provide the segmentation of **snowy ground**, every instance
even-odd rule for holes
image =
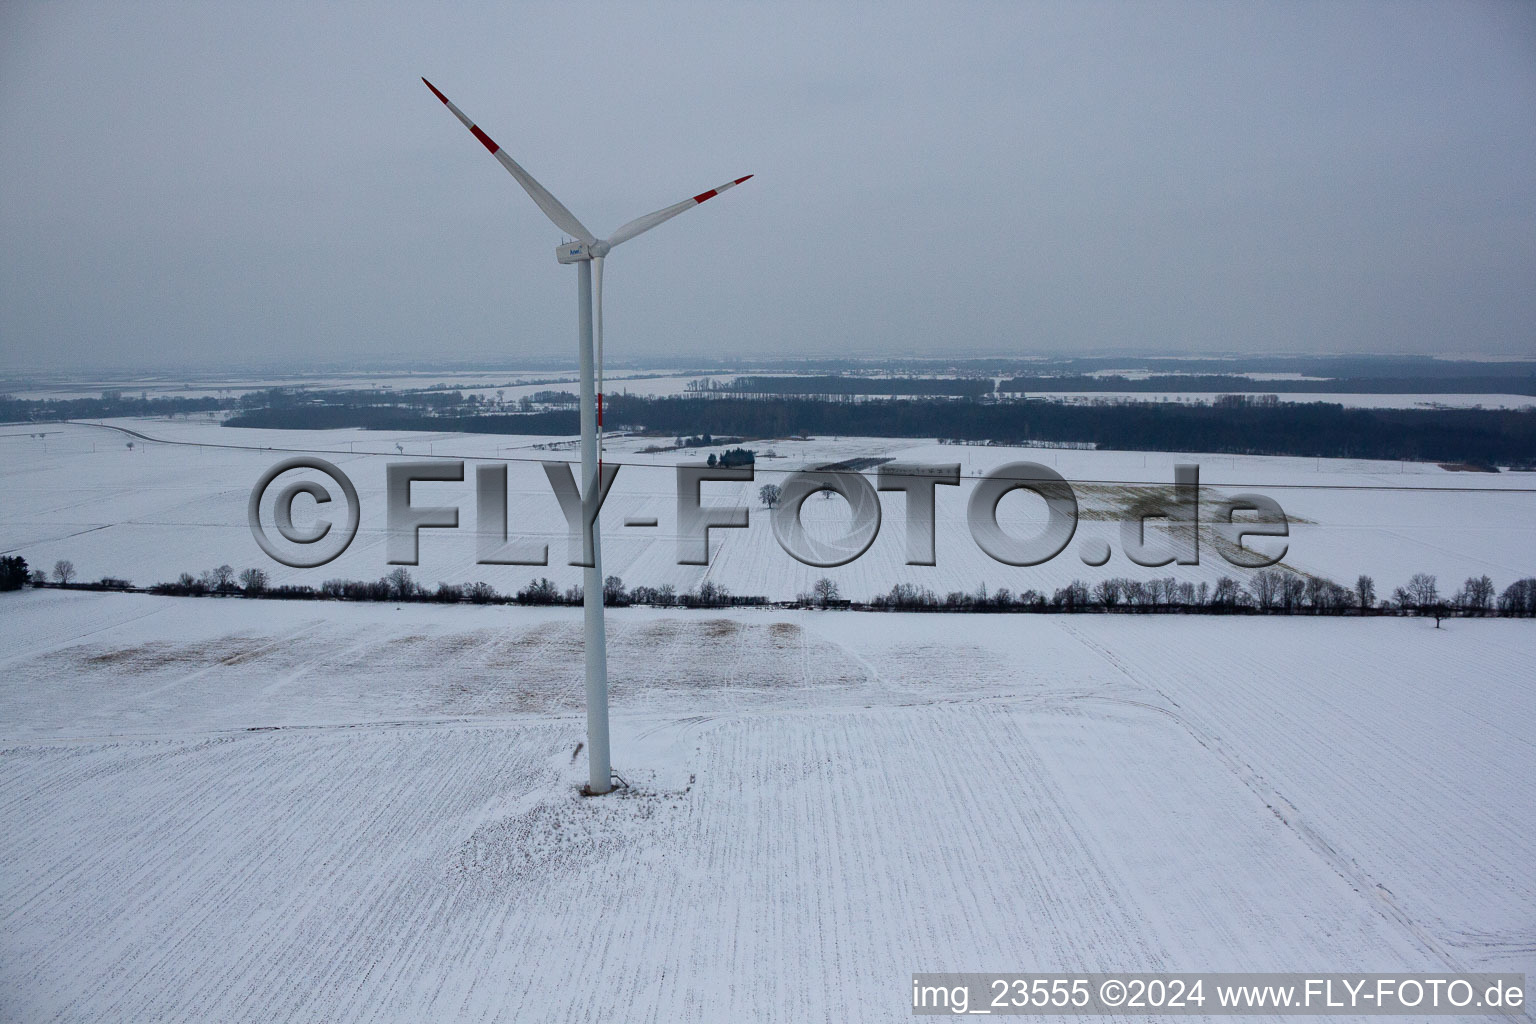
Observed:
[[[105,390],[117,390],[130,397],[171,398],[229,397],[275,387],[321,390],[388,389],[398,391],[447,388],[494,397],[500,390],[508,400],[541,390],[566,388],[573,391],[579,379],[571,370],[488,370],[463,372],[388,372],[357,374],[291,374],[264,378],[241,375],[224,378],[204,377],[182,380],[166,376],[80,381],[73,378],[9,389],[10,396],[24,400],[98,398]],[[614,385],[611,391],[650,395],[682,393],[687,383],[701,375],[677,376],[674,371],[620,369],[606,375]]]
[[[283,603],[38,591],[0,596],[0,1020],[264,1020],[845,1021],[906,1019],[913,970],[1517,970],[1536,976],[1536,858],[1529,826],[1536,795],[1536,633],[1530,622],[1316,619],[620,611],[610,614],[615,765],[633,785],[625,795],[583,800],[579,610]]]
[[[1438,393],[1396,393],[1280,392],[1277,397],[1281,403],[1325,403],[1341,405],[1347,408],[1382,409],[1520,409],[1536,406],[1536,396],[1490,393],[1460,394]],[[1221,394],[1245,394],[1255,398],[1276,393],[1262,391],[1262,382],[1256,382],[1255,389],[1244,392],[1072,392],[1044,390],[1028,392],[1029,399],[1047,399],[1072,404],[1089,405],[1107,403],[1162,402],[1188,404],[1210,404]]]
[[[578,378],[573,371],[504,369],[448,372],[302,373],[266,377],[243,375],[224,377],[198,376],[183,380],[166,374],[85,381],[70,377],[14,384],[7,390],[13,397],[30,400],[96,398],[109,389],[154,398],[228,397],[273,387],[325,390],[382,388],[399,391],[447,387],[489,399],[514,400],[544,390],[578,391]],[[1330,402],[1352,408],[1460,408],[1517,409],[1536,405],[1536,397],[1495,393],[1479,394],[1402,393],[1396,394],[1280,393],[1282,402]],[[739,375],[736,371],[680,374],[671,369],[620,368],[607,373],[607,393],[653,396],[684,394],[689,384],[713,380],[724,384]],[[1073,392],[1050,390],[1050,378],[1042,378],[1027,392],[1032,399],[1045,398],[1077,404],[1091,404],[1105,401],[1211,403],[1218,392]],[[1265,381],[1329,380],[1290,372],[1249,372],[1232,374],[1254,381],[1250,394],[1263,395]],[[1142,380],[1152,376],[1192,376],[1196,371],[1176,372],[1112,369],[1089,372],[1088,376]],[[804,375],[785,371],[765,371],[758,375],[780,377]],[[864,396],[864,400],[881,400],[883,396]],[[994,378],[995,384],[1012,378]],[[878,377],[907,375],[873,374]]]
[[[1053,591],[1075,578],[1171,576],[1196,582],[1243,574],[1221,558],[1207,529],[1200,566],[1145,569],[1124,558],[1120,525],[1135,498],[1171,484],[1176,463],[1198,464],[1207,516],[1223,496],[1256,492],[1277,500],[1293,520],[1284,565],[1352,585],[1359,573],[1373,574],[1384,597],[1418,571],[1436,574],[1447,596],[1469,576],[1489,574],[1499,588],[1536,572],[1536,474],[1455,472],[1424,463],[943,445],[924,440],[844,437],[752,442],[759,454],[755,482],[705,484],[704,503],[750,507],[750,529],[712,531],[709,567],[677,565],[675,464],[704,458],[704,450],[645,452],[671,439],[613,437],[607,459],[623,466],[603,511],[605,569],[627,583],[693,589],[707,577],[737,593],[789,599],[830,575],[847,598],[866,599],[906,580],[944,592],[988,587]],[[417,578],[429,585],[483,579],[510,593],[538,574],[565,586],[579,582],[580,571],[566,564],[565,522],[539,463],[578,458],[571,437],[230,429],[205,421],[127,420],[112,423],[161,441],[150,441],[104,426],[76,424],[0,427],[0,553],[20,553],[35,567],[73,560],[82,579],[119,576],[144,585],[221,565],[265,567],[277,582],[318,584],[330,578],[376,579],[385,573],[385,466],[403,458],[467,459],[464,483],[425,483],[412,488],[417,504],[459,506],[461,529],[423,531]],[[881,530],[872,547],[855,562],[831,570],[803,566],[779,547],[757,489],[802,466],[893,457],[902,461],[962,466],[962,486],[938,488],[937,567],[905,566],[905,510],[901,494],[884,494]],[[320,453],[353,478],[363,506],[360,534],[342,557],[318,569],[290,570],[261,554],[245,521],[249,492],[266,467],[295,452]],[[994,561],[975,544],[966,523],[966,505],[976,478],[1001,464],[1023,460],[1049,465],[1074,484],[1081,514],[1077,535],[1061,556],[1040,566],[1016,569]],[[474,467],[489,459],[509,465],[509,523],[514,536],[534,537],[550,545],[550,567],[476,565]],[[1043,501],[1018,491],[1000,506],[1001,518],[1022,537],[1037,532]],[[804,508],[812,533],[839,534],[846,528],[846,504],[812,498]],[[1101,569],[1082,564],[1082,544],[1108,542],[1115,554]],[[624,527],[628,516],[653,516],[656,528]],[[305,498],[295,505],[299,519],[314,512]]]

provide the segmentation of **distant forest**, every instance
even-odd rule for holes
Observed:
[[[1081,407],[1045,401],[991,402],[894,398],[877,402],[850,403],[791,397],[642,397],[618,395],[608,399],[604,416],[610,427],[671,437],[704,434],[750,438],[825,435],[924,437],[977,442],[1090,442],[1107,449],[1178,451],[1436,461],[1529,468],[1536,464],[1536,411],[1347,409],[1332,403],[1218,406],[1139,403]],[[565,409],[528,413],[484,413],[466,406],[426,408],[401,405],[337,403],[315,395],[310,402],[244,408],[226,422],[227,426],[307,429],[350,428],[568,435],[580,429],[576,411]]]
[[[1518,376],[1471,375],[1444,377],[1346,377],[1312,380],[1256,380],[1245,376],[1177,374],[1134,378],[1119,376],[1025,376],[1002,381],[997,388],[1001,393],[1053,392],[1276,393],[1377,394],[1504,394],[1536,396],[1536,375]]]
[[[713,389],[701,389],[698,393],[718,395],[727,394],[751,397],[792,395],[832,400],[863,395],[886,396],[932,396],[983,397],[993,393],[993,381],[988,377],[887,377],[833,375],[809,376],[741,376]]]
[[[98,398],[26,400],[0,394],[0,423],[56,422],[78,418],[171,416],[222,410],[234,407],[237,401],[232,398],[205,397],[193,398],[182,397],[146,398],[124,396],[110,391]]]
[[[1181,391],[1240,392],[1493,393],[1536,395],[1530,363],[1469,363],[1406,357],[1292,358],[1240,360],[1140,360],[1143,369],[1164,374],[1141,380],[1086,375],[1100,369],[1130,369],[1129,361],[1105,358],[1042,361],[1027,368],[1018,361],[925,364],[929,376],[891,377],[833,372],[810,376],[757,375],[701,384],[686,394],[664,397],[609,395],[604,409],[609,427],[670,438],[710,435],[741,440],[814,435],[925,437],[976,443],[1089,443],[1105,449],[1418,460],[1492,467],[1536,468],[1536,410],[1444,409],[1350,409],[1334,403],[1269,404],[1236,398],[1209,405],[1139,402],[1074,405],[1026,398],[1030,391]],[[420,390],[271,388],[234,397],[150,398],[108,389],[98,398],[31,400],[0,395],[0,421],[28,424],[87,418],[171,416],[233,411],[226,426],[304,429],[364,428],[385,430],[571,435],[579,430],[578,415],[564,392],[548,392],[509,402],[440,385]],[[1255,381],[1230,374],[1234,370],[1332,374],[1328,381]],[[1015,373],[1001,387],[1010,397],[999,401],[981,367]],[[1166,371],[1217,366],[1226,373],[1167,376]],[[830,361],[821,368],[837,371],[848,365]],[[886,364],[886,372],[899,371],[905,364]]]

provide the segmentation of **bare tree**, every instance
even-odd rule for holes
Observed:
[[[1325,578],[1313,575],[1306,578],[1306,602],[1315,610],[1325,610],[1328,606],[1328,593],[1327,588],[1331,582]]]
[[[54,579],[60,584],[67,585],[76,577],[76,570],[71,560],[57,560],[53,570]]]
[[[839,599],[840,593],[836,582],[828,577],[822,577],[816,581],[813,587],[813,595],[818,605],[824,607],[832,601]]]
[[[1106,608],[1113,608],[1119,603],[1121,592],[1121,581],[1116,578],[1100,580],[1094,587],[1093,596],[1098,602]]]
[[[1281,606],[1289,613],[1294,610],[1301,602],[1306,590],[1306,583],[1301,577],[1292,573],[1284,573],[1282,577],[1282,585],[1280,599]]]
[[[1243,588],[1238,581],[1228,576],[1222,576],[1218,580],[1211,595],[1210,604],[1219,607],[1232,607],[1242,603]]]
[[[1059,607],[1063,607],[1070,612],[1086,606],[1089,602],[1089,588],[1085,582],[1075,579],[1065,587],[1060,588],[1054,593],[1051,599],[1051,603]]]
[[[1348,588],[1329,581],[1327,591],[1329,607],[1337,613],[1341,613],[1349,608],[1353,600],[1353,594]]]
[[[1494,594],[1494,584],[1489,576],[1484,575],[1477,578],[1468,578],[1463,588],[1463,605],[1471,611],[1486,612],[1492,605]]]
[[[700,584],[696,593],[684,596],[682,603],[700,607],[716,607],[728,605],[732,602],[729,590],[724,586],[709,580],[705,580]]]
[[[1283,586],[1283,580],[1280,573],[1270,570],[1265,570],[1254,575],[1250,582],[1250,587],[1260,610],[1267,611],[1273,609],[1279,599]]]
[[[779,502],[781,495],[781,489],[779,485],[775,484],[764,484],[759,491],[759,498],[765,506],[771,509]]]
[[[900,608],[931,607],[937,605],[939,598],[930,590],[911,583],[899,582],[893,586],[888,594],[877,596],[872,602],[878,606]]]
[[[1308,604],[1317,612],[1331,613],[1349,604],[1352,600],[1351,592],[1324,577],[1312,576],[1307,579],[1306,590]]]
[[[478,581],[465,586],[465,594],[472,603],[479,604],[487,604],[496,600],[499,595],[493,586],[483,581]]]
[[[382,582],[386,585],[390,596],[398,600],[408,599],[416,595],[417,585],[406,568],[402,567],[397,567],[383,578]]]
[[[1355,597],[1361,610],[1368,610],[1375,604],[1376,598],[1375,586],[1373,578],[1367,575],[1360,575],[1357,580],[1355,591]]]
[[[559,590],[553,581],[545,577],[530,581],[529,585],[519,590],[516,594],[516,600],[521,604],[544,605],[557,604],[560,598]]]
[[[1413,606],[1421,610],[1427,609],[1439,603],[1439,596],[1436,576],[1423,573],[1416,573],[1411,578],[1407,587],[1407,593]]]
[[[265,570],[258,568],[247,568],[240,573],[239,578],[242,588],[247,595],[252,596],[261,594],[268,588],[269,582],[268,576]]]

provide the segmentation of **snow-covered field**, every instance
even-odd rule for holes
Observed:
[[[1458,394],[1426,393],[1394,393],[1280,392],[1277,397],[1281,403],[1325,403],[1341,405],[1347,408],[1378,409],[1520,409],[1536,406],[1536,396],[1490,393]],[[1073,392],[1044,390],[1028,392],[1029,399],[1046,399],[1070,404],[1089,405],[1109,403],[1162,402],[1180,404],[1210,404],[1221,394],[1244,394],[1256,398],[1275,393],[1263,391],[1262,384],[1256,382],[1255,389],[1238,392]]]
[[[1536,474],[1457,472],[1414,463],[945,445],[923,440],[841,437],[753,442],[760,455],[754,483],[706,483],[704,504],[749,506],[750,528],[713,530],[709,567],[677,565],[675,464],[703,459],[706,450],[644,452],[671,439],[611,437],[607,459],[623,466],[604,509],[604,567],[631,586],[672,584],[681,592],[709,579],[737,593],[791,599],[826,574],[847,598],[866,599],[906,580],[944,592],[988,587],[1051,592],[1076,578],[1173,576],[1194,582],[1244,574],[1222,559],[1205,530],[1200,566],[1143,569],[1124,558],[1120,522],[1136,497],[1171,484],[1176,463],[1198,464],[1207,516],[1224,496],[1258,492],[1278,501],[1293,521],[1284,565],[1351,584],[1360,573],[1372,574],[1384,596],[1415,572],[1435,573],[1447,595],[1469,576],[1489,574],[1499,588],[1536,572]],[[538,574],[565,586],[579,582],[580,571],[566,564],[565,522],[539,462],[578,458],[570,437],[230,429],[202,420],[120,420],[113,424],[167,443],[83,423],[0,429],[0,549],[44,568],[69,558],[85,580],[114,575],[146,585],[224,564],[266,567],[276,582],[320,583],[329,578],[376,579],[390,569],[385,556],[385,466],[403,458],[467,459],[464,483],[423,483],[412,488],[416,504],[459,506],[460,530],[423,530],[417,578],[428,585],[482,579],[510,593]],[[937,488],[937,566],[905,566],[905,506],[901,494],[884,494],[881,531],[870,549],[849,565],[828,569],[806,567],[781,550],[756,492],[795,468],[874,458],[962,466],[962,486]],[[295,452],[321,453],[348,474],[361,494],[361,531],[344,555],[322,568],[291,570],[262,555],[247,525],[245,503],[266,467]],[[976,545],[966,524],[966,505],[976,477],[1002,464],[1022,460],[1042,462],[1073,482],[1081,509],[1077,535],[1062,555],[1042,565],[1020,569],[995,562]],[[509,466],[511,533],[549,543],[550,567],[476,565],[475,460],[500,460]],[[1043,501],[1018,491],[1000,505],[1000,517],[1022,537],[1037,532]],[[813,533],[839,534],[847,527],[844,501],[811,499],[804,515]],[[1101,569],[1083,564],[1080,546],[1095,541],[1109,542],[1115,554]],[[625,517],[656,517],[656,528],[624,527]],[[299,519],[315,514],[307,497],[294,505]],[[1255,539],[1250,545],[1268,551],[1274,541]]]
[[[97,398],[106,390],[117,390],[130,397],[167,398],[227,397],[275,387],[326,390],[386,389],[402,391],[445,387],[494,397],[500,390],[508,400],[537,391],[565,387],[574,390],[579,379],[572,370],[487,370],[462,372],[415,372],[347,374],[291,374],[263,378],[244,375],[223,378],[200,376],[185,380],[164,376],[112,379],[84,382],[72,378],[43,383],[33,383],[4,389],[13,397],[26,400]],[[699,374],[679,376],[672,371],[619,369],[608,374],[613,393],[625,392],[650,395],[682,393],[688,382],[699,378]]]
[[[97,398],[106,390],[117,390],[130,397],[171,398],[229,397],[274,387],[316,390],[388,389],[398,391],[443,388],[510,402],[546,390],[578,391],[578,378],[572,370],[495,370],[440,372],[431,371],[324,374],[293,374],[267,377],[233,376],[223,378],[199,376],[184,380],[165,375],[84,381],[69,377],[40,382],[0,382],[0,391],[25,400]],[[1536,397],[1496,393],[1475,394],[1399,393],[1279,393],[1280,402],[1328,402],[1351,408],[1414,409],[1453,408],[1519,409],[1536,405]],[[740,374],[732,372],[678,374],[675,370],[631,368],[614,370],[607,375],[607,393],[643,396],[665,396],[685,393],[689,384],[714,381],[724,384]],[[1161,402],[1210,404],[1218,392],[1078,392],[1051,390],[1049,377],[1028,390],[1028,397],[1078,404],[1109,402]],[[1253,381],[1249,394],[1264,395],[1264,381],[1329,380],[1285,372],[1251,372],[1235,374]],[[1118,376],[1141,381],[1155,374],[1146,370],[1097,370],[1087,375],[1097,377]],[[771,371],[762,375],[779,377],[803,375],[795,372]],[[1191,376],[1195,371],[1156,374],[1160,376]],[[871,395],[860,400],[877,401],[892,397]],[[994,384],[1011,378],[998,377]]]
[[[1529,827],[1536,796],[1536,632],[1528,621],[1304,619],[617,611],[610,615],[615,765],[632,786],[620,795],[583,800],[579,610],[287,603],[32,591],[0,596],[0,1020],[268,1020],[835,1021],[907,1019],[913,970],[1515,970],[1536,976],[1536,854]]]
[[[609,617],[615,763],[632,788],[614,797],[585,801],[579,609],[275,602],[34,591],[0,596],[0,1020],[876,1020],[905,1018],[913,970],[1536,969],[1536,868],[1528,811],[1536,802],[1536,631],[1528,621],[1272,619],[615,610]],[[709,567],[677,566],[675,464],[703,457],[654,439],[611,437],[608,458],[624,466],[605,507],[605,568],[632,585],[721,583],[738,593],[790,598],[826,574],[857,599],[906,581],[945,590],[1057,588],[1072,578],[1237,575],[1204,533],[1201,566],[1140,569],[1121,553],[1120,522],[1135,497],[1172,482],[1175,463],[1199,464],[1205,505],[1239,492],[1273,496],[1293,519],[1285,565],[1347,582],[1371,572],[1385,591],[1419,570],[1439,574],[1444,591],[1487,571],[1499,586],[1536,572],[1536,489],[1529,474],[1455,472],[1423,464],[943,445],[931,441],[839,437],[761,442],[755,482],[706,484],[705,504],[752,506],[750,529],[713,531]],[[576,458],[569,437],[230,430],[199,419],[0,429],[0,548],[45,568],[67,557],[87,580],[110,574],[148,583],[224,563],[267,568],[278,584],[385,574],[384,466],[404,458],[465,458],[466,482],[417,484],[416,504],[459,506],[461,530],[422,532],[420,581],[484,579],[509,592],[538,574],[571,584],[562,518],[539,463]],[[834,570],[805,567],[781,550],[755,492],[793,469],[854,459],[960,464],[967,480],[938,492],[938,566],[905,566],[902,496],[885,494],[880,536],[859,560]],[[321,454],[349,474],[362,498],[362,531],[342,558],[319,569],[287,570],[260,553],[245,521],[249,490],[266,467],[294,452]],[[1044,566],[1015,569],[990,560],[969,536],[964,508],[977,476],[1019,459],[1051,465],[1075,485],[1082,517],[1072,546]],[[475,465],[507,464],[511,532],[550,544],[549,568],[475,565]],[[804,511],[813,534],[841,533],[845,503],[812,499]],[[1020,535],[1038,527],[1038,502],[1016,494],[1000,510]],[[1102,569],[1083,565],[1078,544],[1098,539],[1116,551]],[[656,516],[657,528],[623,527],[627,516]]]

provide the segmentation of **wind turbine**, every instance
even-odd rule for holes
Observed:
[[[583,601],[589,774],[588,792],[603,794],[612,789],[608,721],[605,631],[599,525],[597,515],[591,515],[590,503],[601,499],[602,362],[602,298],[603,260],[613,248],[753,177],[749,174],[624,224],[605,239],[596,238],[568,209],[503,150],[424,76],[422,81],[510,173],[556,227],[575,240],[561,244],[556,251],[558,263],[578,266],[578,345],[581,380],[580,417],[584,512],[590,520],[590,565],[584,569]]]

